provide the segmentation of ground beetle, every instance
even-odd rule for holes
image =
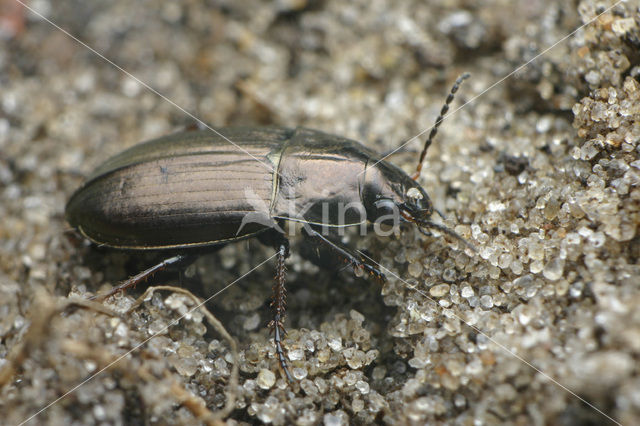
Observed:
[[[277,357],[287,379],[291,380],[282,345],[285,304],[285,260],[289,252],[287,233],[281,228],[287,222],[300,222],[305,236],[328,246],[355,268],[362,269],[382,279],[383,275],[376,265],[360,254],[337,243],[324,232],[329,228],[341,228],[374,223],[414,223],[421,232],[428,234],[428,229],[435,229],[469,245],[452,230],[429,220],[434,210],[426,192],[417,182],[427,150],[460,84],[469,75],[465,74],[457,79],[422,150],[416,172],[412,177],[357,142],[309,129],[274,127],[225,128],[178,133],[137,145],[109,159],[97,169],[71,197],[66,207],[66,220],[85,237],[99,245],[120,249],[173,251],[177,254],[123,282],[101,298],[106,298],[168,267],[184,267],[195,260],[197,250],[255,236],[277,249],[277,270],[272,303],[274,315],[269,325],[273,330]]]

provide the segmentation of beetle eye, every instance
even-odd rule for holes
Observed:
[[[423,199],[423,195],[422,194],[417,188],[413,187],[412,187],[407,190],[406,194],[407,198],[415,201],[416,202]]]

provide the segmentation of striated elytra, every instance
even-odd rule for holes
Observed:
[[[95,243],[122,249],[167,249],[214,245],[256,235],[269,229],[269,218],[292,220],[333,227],[359,225],[363,220],[355,208],[345,209],[344,223],[340,223],[338,208],[341,204],[360,202],[369,209],[367,216],[372,223],[383,210],[374,206],[379,199],[388,199],[403,204],[408,188],[416,188],[423,196],[423,203],[415,207],[420,210],[430,209],[427,195],[416,182],[392,164],[383,161],[376,164],[378,156],[357,142],[312,130],[275,127],[217,128],[220,133],[246,151],[239,150],[217,134],[207,130],[178,133],[140,144],[117,155],[102,164],[68,202],[66,213],[68,222]],[[257,219],[239,227],[249,213]]]
[[[385,279],[377,266],[354,250],[337,243],[329,234],[339,228],[380,224],[414,223],[422,233],[432,227],[467,244],[454,232],[429,220],[434,211],[427,193],[417,182],[426,152],[461,82],[468,76],[463,74],[456,82],[423,148],[415,175],[411,177],[358,142],[306,128],[261,127],[225,128],[178,133],[139,144],[105,161],[71,197],[66,207],[66,220],[84,236],[97,244],[114,248],[137,250],[166,250],[172,256],[120,284],[101,298],[106,298],[145,279],[156,271],[170,267],[183,267],[193,262],[199,249],[221,245],[246,238],[256,237],[277,249],[277,271],[272,304],[274,315],[271,323],[279,363],[288,381],[292,381],[282,346],[285,305],[285,260],[289,253],[288,232],[284,230],[286,222],[299,222],[303,235],[329,247],[353,266]]]

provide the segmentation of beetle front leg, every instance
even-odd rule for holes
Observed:
[[[293,378],[288,368],[282,345],[282,340],[286,333],[283,325],[284,321],[286,304],[286,298],[285,277],[286,271],[285,260],[289,255],[289,241],[283,236],[277,246],[277,266],[275,278],[275,283],[273,287],[273,293],[271,305],[274,311],[274,315],[273,320],[268,324],[274,333],[274,342],[279,363],[285,375],[288,382],[294,382]]]
[[[355,253],[349,248],[338,245],[310,227],[306,226],[304,229],[305,233],[310,237],[328,246],[335,251],[338,255],[344,259],[355,269],[362,269],[383,282],[386,282],[386,277],[382,271],[376,266],[371,264],[366,258],[359,254]]]

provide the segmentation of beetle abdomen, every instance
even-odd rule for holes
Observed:
[[[119,248],[147,249],[209,245],[254,234],[267,228],[258,222],[251,222],[241,227],[243,218],[249,213],[268,215],[274,190],[273,172],[277,167],[283,143],[290,137],[292,130],[280,128],[219,129],[229,139],[246,151],[242,151],[211,131],[188,132],[161,138],[138,145],[106,161],[82,187],[71,198],[66,209],[67,221],[96,243]]]

